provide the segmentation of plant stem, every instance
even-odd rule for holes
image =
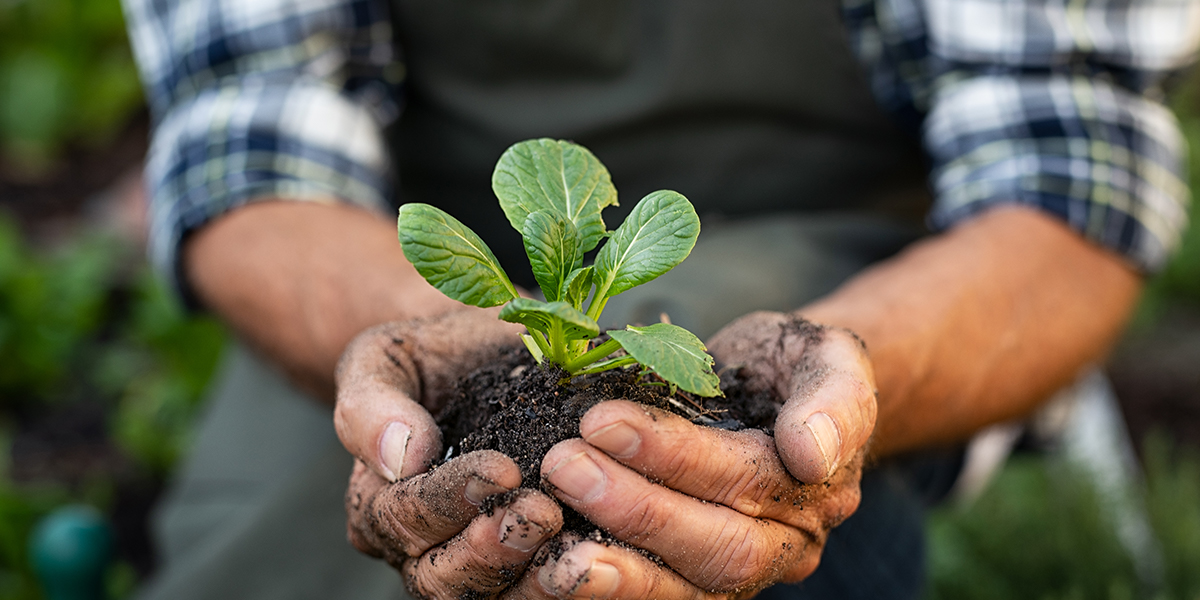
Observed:
[[[564,366],[564,369],[573,374],[577,371],[594,363],[606,357],[621,347],[619,343],[616,339],[611,339],[574,359]]]
[[[544,335],[539,331],[527,328],[528,333],[533,339],[535,343],[539,348],[544,356],[549,357],[550,355],[550,347]]]
[[[631,356],[623,356],[599,363],[591,367],[583,370],[576,373],[572,373],[572,376],[597,373],[618,368],[637,363],[636,359]]]
[[[594,320],[598,321],[608,299],[608,291],[611,286],[611,282],[602,288],[597,285],[594,295],[592,297],[592,301],[586,314]]]
[[[551,361],[565,368],[566,360],[565,354],[566,348],[566,344],[564,338],[563,323],[559,318],[553,318],[550,330],[549,344],[552,352]]]
[[[536,362],[540,365],[544,362],[545,356],[541,348],[537,343],[536,339],[531,334],[522,334],[521,338],[528,351],[535,358]]]

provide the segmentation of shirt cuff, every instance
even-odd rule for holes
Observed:
[[[933,162],[931,181],[937,198],[930,216],[931,227],[943,230],[996,204],[1021,204],[1035,207],[1057,217],[1086,238],[1123,255],[1146,274],[1163,269],[1187,225],[1187,207],[1190,202],[1184,163],[1187,148],[1177,122],[1167,107],[1098,78],[1048,75],[1044,76],[981,75],[950,84],[937,93],[924,127],[924,140]]]
[[[147,162],[146,179],[150,195],[149,253],[152,263],[172,284],[189,307],[198,306],[183,274],[179,248],[183,240],[193,231],[226,212],[256,200],[274,199],[320,202],[340,202],[386,212],[390,190],[388,159],[380,125],[370,109],[322,82],[302,78],[280,83],[254,77],[210,89],[167,114],[155,132]]]

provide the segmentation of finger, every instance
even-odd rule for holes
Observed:
[[[825,481],[843,464],[865,447],[876,422],[876,396],[873,371],[861,341],[847,330],[826,328],[818,342],[813,363],[799,370],[793,382],[791,394],[780,411],[775,424],[775,441],[780,458],[793,476],[802,481],[813,483]]]
[[[708,593],[689,582],[678,574],[651,561],[644,556],[625,548],[587,541],[569,543],[560,556],[552,556],[537,571],[537,582],[545,592],[556,598],[605,599],[609,600],[653,598],[663,600],[724,598],[724,595]]]
[[[337,375],[337,400],[334,413],[335,428],[342,443],[349,451],[382,477],[392,482],[423,472],[440,455],[442,443],[440,431],[430,413],[413,399],[420,395],[418,367],[404,347],[404,338],[388,325],[366,331],[350,343],[339,364]]]
[[[552,486],[554,495],[616,538],[655,553],[683,577],[705,589],[726,591],[741,588],[761,580],[777,580],[823,531],[810,534],[774,521],[750,518],[727,507],[704,502],[651,482],[579,439],[560,442],[548,452],[543,464],[543,477]]]
[[[697,425],[673,413],[626,401],[608,401],[595,406],[584,415],[580,425],[580,433],[588,443],[604,451],[623,464],[664,485],[686,495],[727,506],[747,516],[774,519],[799,527],[810,528],[814,514],[795,509],[802,504],[810,504],[825,488],[801,483],[791,476],[777,455],[773,439],[760,430],[733,432]]]
[[[495,451],[478,451],[464,455],[421,475],[389,485],[357,460],[346,501],[351,542],[359,549],[397,565],[407,556],[416,556],[458,534],[479,514],[479,506],[490,496],[515,489],[521,482],[519,470],[511,459]]]
[[[422,472],[439,456],[442,448],[440,432],[429,412],[442,406],[454,389],[454,382],[480,366],[496,358],[502,347],[514,345],[523,326],[497,320],[496,311],[467,308],[435,318],[385,324],[367,330],[351,341],[338,365],[335,423],[338,434],[346,448],[384,478],[393,481]]]
[[[534,554],[544,541],[557,533],[563,524],[561,510],[555,501],[541,492],[522,490],[514,501],[507,506],[479,516],[459,535],[418,557],[406,561],[403,570],[407,584],[416,598],[468,597],[488,597],[508,587],[522,575]]]

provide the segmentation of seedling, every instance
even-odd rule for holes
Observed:
[[[615,231],[608,232],[600,214],[605,207],[617,205],[617,192],[605,167],[588,149],[570,142],[540,139],[516,143],[501,156],[492,175],[492,187],[509,222],[522,236],[526,253],[545,302],[521,297],[487,245],[475,233],[444,211],[426,204],[412,203],[401,206],[398,222],[399,237],[405,255],[428,282],[451,298],[480,308],[504,305],[499,318],[526,326],[522,341],[540,365],[547,361],[564,369],[570,377],[640,364],[671,385],[701,396],[720,396],[719,379],[712,369],[713,361],[700,340],[686,329],[666,323],[608,331],[609,340],[597,344],[600,332],[597,322],[609,298],[657,278],[683,261],[694,247],[701,225],[692,204],[678,192],[663,190],[646,195]],[[606,238],[591,266],[583,266],[584,256]]]

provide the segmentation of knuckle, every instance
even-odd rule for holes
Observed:
[[[856,511],[861,501],[861,488],[857,485],[848,485],[842,493],[835,496],[835,501],[829,504],[829,510],[826,511],[825,525],[829,528],[836,527],[842,523]]]
[[[707,557],[706,564],[702,565],[701,573],[710,575],[704,578],[703,586],[711,590],[728,591],[747,587],[758,583],[770,567],[771,562],[762,546],[763,541],[756,535],[753,527],[733,525],[716,537],[715,546],[705,553]]]
[[[640,494],[631,501],[622,521],[609,528],[612,534],[619,539],[632,543],[641,539],[654,539],[665,529],[669,521],[670,510],[663,510],[662,502],[658,502],[657,494],[652,489]]]
[[[374,498],[364,514],[364,519],[371,530],[383,545],[396,549],[411,557],[418,556],[438,542],[423,537],[409,525],[410,517],[401,498],[387,498],[383,493]]]

